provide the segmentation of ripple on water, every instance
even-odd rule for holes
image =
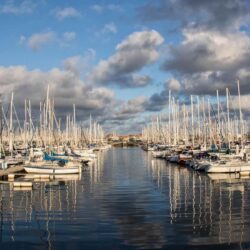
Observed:
[[[84,170],[81,176],[47,182],[36,182],[33,190],[21,191],[16,191],[7,184],[0,184],[0,218],[1,248],[24,249],[132,249],[245,249],[250,248],[250,195],[248,179],[237,179],[233,176],[227,175],[212,175],[198,174],[190,170],[166,163],[165,161],[152,159],[150,154],[136,148],[121,149],[117,148],[99,154],[97,164]]]

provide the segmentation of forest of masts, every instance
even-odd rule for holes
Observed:
[[[0,144],[1,148],[1,153],[7,152],[11,152],[16,148],[27,148],[31,146],[41,147],[60,146],[65,146],[65,145],[82,148],[95,144],[103,145],[104,139],[104,132],[101,126],[97,122],[93,121],[90,114],[89,123],[87,126],[83,127],[82,123],[76,122],[76,108],[74,103],[73,105],[71,114],[66,115],[65,122],[63,125],[61,118],[57,118],[55,111],[55,107],[54,100],[50,98],[49,93],[50,89],[48,85],[45,101],[40,103],[40,107],[39,118],[34,121],[32,118],[32,109],[30,100],[26,99],[24,101],[24,117],[23,121],[20,120],[17,113],[14,102],[14,92],[11,93],[10,104],[5,108],[0,102],[1,134],[1,140]]]
[[[192,95],[190,97],[190,106],[185,104],[180,105],[179,101],[174,98],[171,94],[171,90],[169,90],[168,112],[166,114],[164,120],[162,115],[158,115],[155,119],[142,130],[142,138],[145,143],[152,144],[178,145],[183,144],[191,146],[202,146],[205,148],[215,147],[220,148],[226,146],[230,148],[234,143],[238,143],[242,144],[247,141],[249,124],[247,120],[244,121],[241,106],[240,86],[239,81],[237,81],[238,93],[237,101],[234,97],[233,102],[238,101],[238,108],[235,110],[231,100],[229,89],[227,87],[226,92],[225,101],[221,103],[218,89],[216,101],[212,105],[211,99]]]

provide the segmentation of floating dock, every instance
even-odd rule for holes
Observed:
[[[18,172],[25,170],[23,169],[25,168],[21,165],[17,166],[11,167],[10,168],[2,170],[0,170],[0,177],[3,176]]]

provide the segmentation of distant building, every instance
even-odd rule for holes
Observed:
[[[109,133],[111,134],[107,134],[106,137],[105,137],[108,142],[113,143],[119,142],[124,143],[136,143],[141,141],[142,137],[142,135],[140,134],[136,134],[122,135],[118,135],[115,133]]]

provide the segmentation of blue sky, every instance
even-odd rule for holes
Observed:
[[[216,88],[223,92],[227,86],[235,93],[235,79],[240,77],[246,100],[250,90],[248,82],[250,78],[248,61],[246,55],[250,54],[249,43],[249,3],[243,0],[207,1],[182,0],[170,1],[119,1],[43,0],[39,1],[23,0],[0,0],[0,28],[1,32],[0,45],[0,82],[2,93],[7,97],[11,91],[17,92],[15,101],[21,106],[24,98],[30,98],[36,108],[39,98],[43,99],[48,83],[53,85],[55,102],[58,107],[58,113],[63,116],[63,111],[69,112],[74,101],[78,108],[78,120],[86,120],[90,112],[107,130],[116,129],[124,133],[140,131],[142,124],[166,108],[169,89],[182,99],[191,95],[215,95]]]

